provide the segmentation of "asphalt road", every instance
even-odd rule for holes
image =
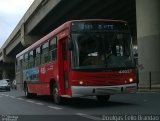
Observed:
[[[105,104],[101,104],[97,102],[95,98],[87,97],[89,98],[82,98],[74,99],[70,100],[70,99],[66,100],[66,104],[62,105],[58,105],[54,104],[52,100],[49,97],[45,96],[39,96],[29,99],[27,99],[22,91],[18,91],[12,90],[9,92],[0,92],[0,121],[55,121],[84,121],[105,120],[109,120],[116,121],[123,120],[127,121],[136,120],[145,120],[145,117],[148,121],[154,118],[154,121],[158,120],[159,121],[160,119],[160,93],[148,92],[138,92],[135,94],[131,94],[115,95],[111,96],[110,101]]]

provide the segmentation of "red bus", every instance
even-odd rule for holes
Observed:
[[[131,33],[128,26],[127,22],[123,21],[115,20],[100,20],[93,19],[89,20],[75,20],[69,21],[65,23],[59,27],[24,50],[16,56],[16,77],[17,83],[21,84],[27,97],[31,96],[33,94],[50,95],[54,100],[57,104],[61,103],[64,97],[72,98],[73,97],[96,96],[98,101],[107,101],[111,95],[115,94],[128,93],[132,93],[136,92],[136,73],[134,59],[132,51],[132,42]]]

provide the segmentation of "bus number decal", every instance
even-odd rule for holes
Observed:
[[[46,73],[46,71],[45,67],[42,67],[41,69],[41,73],[44,74]]]
[[[133,71],[130,69],[128,70],[120,70],[119,73],[131,73]]]

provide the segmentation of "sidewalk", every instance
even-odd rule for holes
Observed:
[[[138,87],[138,91],[141,92],[159,92],[160,94],[160,84],[156,85],[152,85],[151,88],[151,90],[149,86],[142,86]]]

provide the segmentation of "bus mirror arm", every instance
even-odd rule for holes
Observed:
[[[139,64],[138,66],[137,64],[137,69],[143,70],[144,68],[145,67],[141,64]]]

